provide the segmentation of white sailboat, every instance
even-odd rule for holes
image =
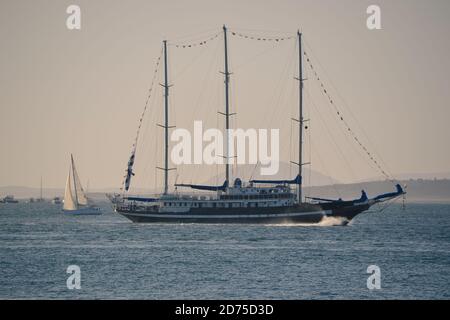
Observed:
[[[75,167],[73,157],[71,154],[71,163],[66,183],[64,199],[63,211],[66,213],[78,215],[98,215],[102,213],[99,208],[90,204],[88,199],[85,194]]]

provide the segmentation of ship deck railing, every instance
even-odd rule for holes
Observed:
[[[219,200],[219,195],[215,193],[196,193],[190,192],[192,193],[175,192],[177,193],[170,193],[166,195],[161,193],[149,194],[142,195],[144,194],[127,194],[124,199],[130,198],[153,199],[157,199],[158,201],[185,200],[199,201],[204,200]],[[129,200],[132,201],[132,199]]]

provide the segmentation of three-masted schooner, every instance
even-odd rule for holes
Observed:
[[[110,197],[116,211],[133,222],[154,223],[267,223],[271,224],[282,223],[317,223],[326,217],[335,217],[342,218],[347,222],[360,213],[369,209],[372,205],[397,198],[405,193],[401,186],[397,183],[395,192],[380,195],[369,199],[364,191],[359,199],[347,201],[317,198],[309,198],[307,203],[302,195],[303,133],[304,120],[303,115],[303,87],[302,52],[302,34],[297,31],[299,68],[298,73],[299,107],[299,116],[297,120],[299,127],[299,150],[297,162],[298,172],[295,178],[290,180],[251,180],[245,184],[240,178],[235,178],[231,185],[230,180],[230,164],[225,163],[225,180],[223,184],[218,186],[185,184],[174,184],[178,187],[187,187],[197,190],[209,191],[208,195],[199,196],[194,193],[188,196],[169,192],[168,177],[169,172],[168,145],[168,109],[169,89],[167,69],[168,64],[167,55],[167,41],[163,41],[164,71],[164,125],[164,165],[162,169],[164,173],[164,190],[162,194],[152,197],[140,197],[123,194]],[[227,36],[227,28],[223,25],[224,56],[225,108],[223,114],[225,118],[225,130],[229,130],[229,83],[230,73],[228,67]],[[133,151],[129,161],[125,181],[125,190],[128,190],[133,173],[132,169],[135,155]],[[225,159],[229,158],[228,150],[225,150]],[[228,147],[228,140],[224,143]],[[225,134],[226,140],[229,136]]]
[[[63,204],[63,212],[70,214],[79,215],[98,215],[102,213],[99,207],[97,207],[91,204],[84,191],[75,167],[74,160],[71,153],[71,162],[69,171],[66,183],[64,199]]]

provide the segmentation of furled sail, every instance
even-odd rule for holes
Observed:
[[[204,185],[184,184],[175,184],[175,186],[184,187],[189,187],[193,189],[209,191],[226,191],[228,184],[226,180],[223,184],[223,185],[216,186]]]
[[[74,201],[72,194],[72,189],[71,191],[72,186],[71,179],[71,170],[69,170],[69,174],[68,175],[65,189],[64,202],[63,209],[66,210],[75,210],[77,209],[77,205]]]
[[[296,178],[295,178],[291,180],[250,180],[251,183],[256,183],[275,184],[301,184],[302,179],[300,175],[297,175]]]

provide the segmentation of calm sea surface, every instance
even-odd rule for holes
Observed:
[[[106,213],[101,216],[70,216],[62,214],[57,206],[45,203],[0,204],[0,298],[46,298],[83,299],[87,298],[190,299],[268,299],[272,298],[291,299],[419,299],[450,299],[450,204],[408,204],[405,212],[397,204],[380,213],[370,213],[359,216],[347,227],[329,226],[328,222],[320,226],[290,225],[277,226],[267,225],[196,225],[134,224],[116,214],[105,204]],[[81,290],[69,290],[66,285],[68,265],[78,265],[81,270]],[[378,265],[381,270],[381,290],[367,290],[368,265]]]

